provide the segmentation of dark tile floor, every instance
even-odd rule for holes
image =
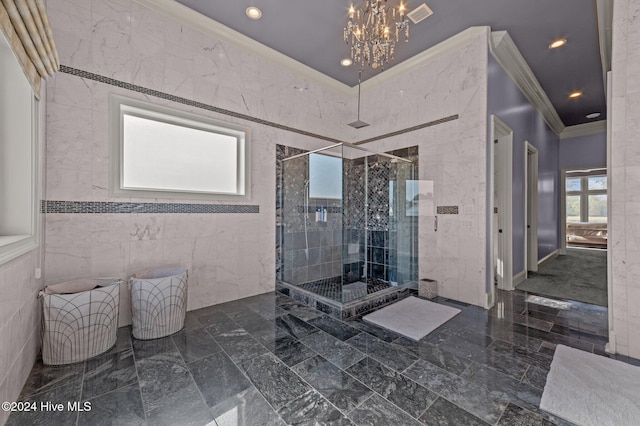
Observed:
[[[120,329],[117,345],[107,353],[85,362],[61,367],[48,367],[36,363],[21,394],[19,401],[91,402],[91,412],[27,412],[11,414],[8,425],[234,425],[328,424],[333,425],[535,425],[568,424],[541,411],[538,407],[556,344],[563,344],[603,355],[607,332],[607,308],[568,301],[555,300],[520,292],[498,292],[496,306],[489,311],[440,298],[436,302],[457,306],[462,312],[418,343],[357,319],[343,323],[280,294],[269,293],[187,313],[185,330],[166,338],[142,342],[131,338],[129,328]]]

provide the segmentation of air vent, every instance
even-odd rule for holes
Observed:
[[[419,23],[433,14],[433,12],[424,2],[423,4],[414,9],[406,15],[414,24]]]

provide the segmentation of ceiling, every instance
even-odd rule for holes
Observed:
[[[435,12],[431,17],[410,27],[410,42],[398,43],[394,60],[387,65],[386,70],[472,26],[490,26],[493,31],[507,31],[527,62],[561,118],[566,127],[606,119],[606,103],[600,54],[595,0],[426,0],[427,5]],[[178,2],[227,26],[322,73],[350,86],[357,86],[358,66],[342,67],[339,60],[349,55],[349,49],[343,40],[343,29],[348,17],[349,0],[238,0],[177,0]],[[261,20],[250,20],[244,12],[248,6],[258,6],[263,14]],[[548,49],[549,43],[556,38],[567,38],[567,44],[559,49]],[[404,0],[410,12],[425,0]],[[584,95],[576,100],[568,100],[568,93],[580,89]],[[363,74],[363,81],[381,72],[366,68]],[[593,120],[584,117],[592,112],[600,112],[601,116]],[[354,4],[358,6],[362,0],[355,0]]]

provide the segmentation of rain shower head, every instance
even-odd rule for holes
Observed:
[[[348,125],[354,128],[359,129],[364,127],[369,126],[369,124],[365,122],[358,119],[358,120],[351,123],[348,123]]]
[[[359,71],[358,90],[358,101],[357,120],[351,123],[348,123],[348,125],[356,129],[359,129],[364,127],[369,126],[369,124],[365,122],[360,120],[360,113],[361,91],[361,77],[362,71]]]

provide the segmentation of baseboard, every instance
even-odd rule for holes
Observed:
[[[555,250],[543,258],[538,261],[538,267],[542,266],[543,264],[544,263],[555,258],[556,257],[561,253],[557,249]]]
[[[526,272],[524,270],[517,274],[513,276],[513,284],[514,288],[521,283],[525,281],[527,277]]]

